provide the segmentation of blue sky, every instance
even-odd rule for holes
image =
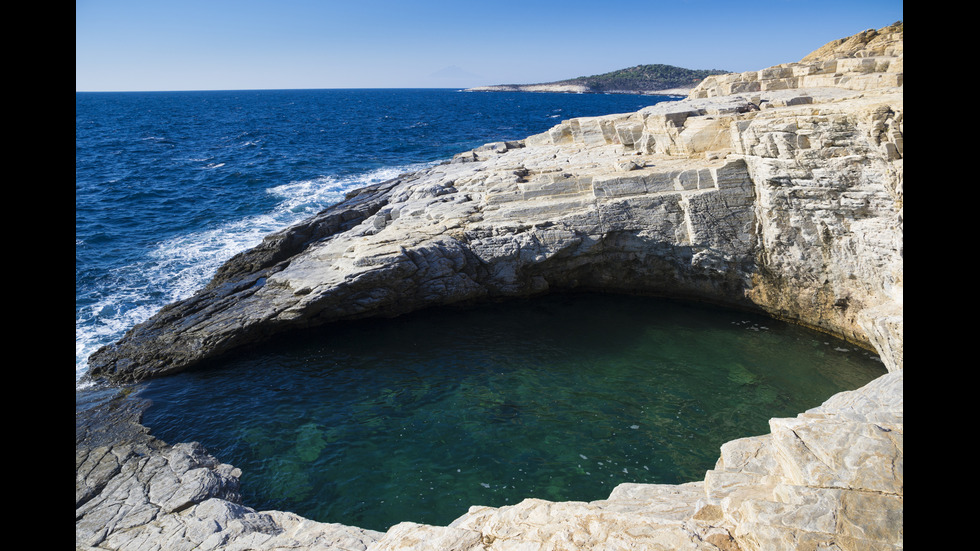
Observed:
[[[796,60],[829,41],[903,19],[903,0],[760,0],[753,2],[706,0],[643,1],[597,0],[417,0],[170,0],[163,2],[136,0],[76,0],[76,91],[325,88],[453,88],[488,84],[537,83],[602,73],[641,64],[660,63],[695,69],[754,70]]]

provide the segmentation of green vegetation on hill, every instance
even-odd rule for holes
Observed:
[[[694,87],[709,75],[724,74],[731,71],[715,70],[695,70],[660,64],[651,64],[632,67],[598,75],[578,77],[552,84],[575,84],[584,85],[594,92],[631,91],[654,91],[675,88],[687,88]]]

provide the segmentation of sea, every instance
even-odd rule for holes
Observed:
[[[725,441],[768,432],[768,418],[795,415],[841,391],[859,387],[886,372],[874,354],[844,342],[754,314],[653,298],[610,295],[556,295],[466,310],[443,308],[387,320],[360,321],[287,337],[213,367],[139,384],[132,393],[149,404],[142,420],[154,436],[171,443],[198,441],[219,459],[240,468],[244,503],[259,510],[288,510],[316,520],[384,530],[401,521],[446,525],[475,505],[504,506],[528,498],[587,501],[606,498],[622,482],[679,483],[703,479]],[[363,89],[355,90],[299,90],[76,93],[76,397],[89,391],[87,357],[160,309],[204,286],[223,262],[277,231],[340,201],[347,191],[452,159],[453,155],[490,142],[521,139],[574,117],[630,112],[674,98],[662,96],[461,91],[456,89]]]

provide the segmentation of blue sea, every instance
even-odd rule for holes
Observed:
[[[626,112],[671,99],[663,96],[466,92],[450,89],[360,89],[356,90],[302,90],[76,93],[76,387],[87,369],[87,356],[170,302],[186,297],[205,284],[224,260],[258,243],[264,235],[292,224],[340,200],[346,191],[450,159],[454,154],[494,141],[521,139],[574,117]]]
[[[857,388],[885,372],[873,354],[852,345],[759,315],[652,298],[605,295],[554,295],[465,310],[442,308],[386,320],[368,320],[292,335],[211,367],[141,384],[130,395],[149,403],[142,420],[154,436],[171,443],[198,441],[222,461],[240,467],[244,503],[259,510],[289,510],[311,519],[383,530],[400,521],[447,525],[473,505],[504,506],[528,498],[589,501],[606,498],[618,483],[674,483],[702,480],[726,440],[767,433],[769,418],[791,416],[816,406],[838,391]],[[521,139],[570,118],[633,111],[670,98],[656,96],[489,93],[427,90],[311,90],[76,94],[76,408],[91,392],[85,378],[87,356],[170,303],[205,285],[222,262],[261,239],[340,200],[347,191],[451,159],[454,154],[494,141]]]

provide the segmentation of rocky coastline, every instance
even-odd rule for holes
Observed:
[[[546,132],[517,141],[493,143],[456,155],[452,161],[350,193],[345,201],[278,233],[226,263],[207,286],[192,297],[169,306],[90,358],[90,376],[123,389],[130,383],[203,366],[225,353],[298,329],[351,319],[398,315],[434,305],[475,303],[563,290],[593,289],[700,299],[759,311],[830,333],[877,352],[889,373],[859,389],[839,394],[794,418],[770,420],[770,433],[728,442],[703,481],[679,485],[621,484],[605,501],[554,503],[531,498],[508,508],[474,507],[445,528],[404,522],[383,533],[308,520],[284,511],[256,511],[240,501],[237,469],[209,455],[199,443],[160,443],[139,423],[140,401],[112,387],[76,416],[76,549],[435,549],[903,549],[903,34],[901,23],[829,43],[800,61],[746,73],[710,76],[683,100],[655,105],[637,112],[566,120]]]
[[[509,84],[482,86],[464,89],[464,91],[501,92],[529,92],[651,95],[673,96],[686,97],[705,77],[724,74],[729,72],[717,69],[705,70],[695,70],[661,64],[647,64],[622,69],[600,74],[544,83],[526,84]]]
[[[506,85],[493,85],[474,87],[465,89],[466,92],[535,92],[558,93],[615,93],[645,95],[655,95],[679,97],[687,97],[695,87],[681,88],[675,88],[660,90],[621,90],[602,92],[597,92],[589,87],[581,84],[567,84],[557,83],[552,84]]]

